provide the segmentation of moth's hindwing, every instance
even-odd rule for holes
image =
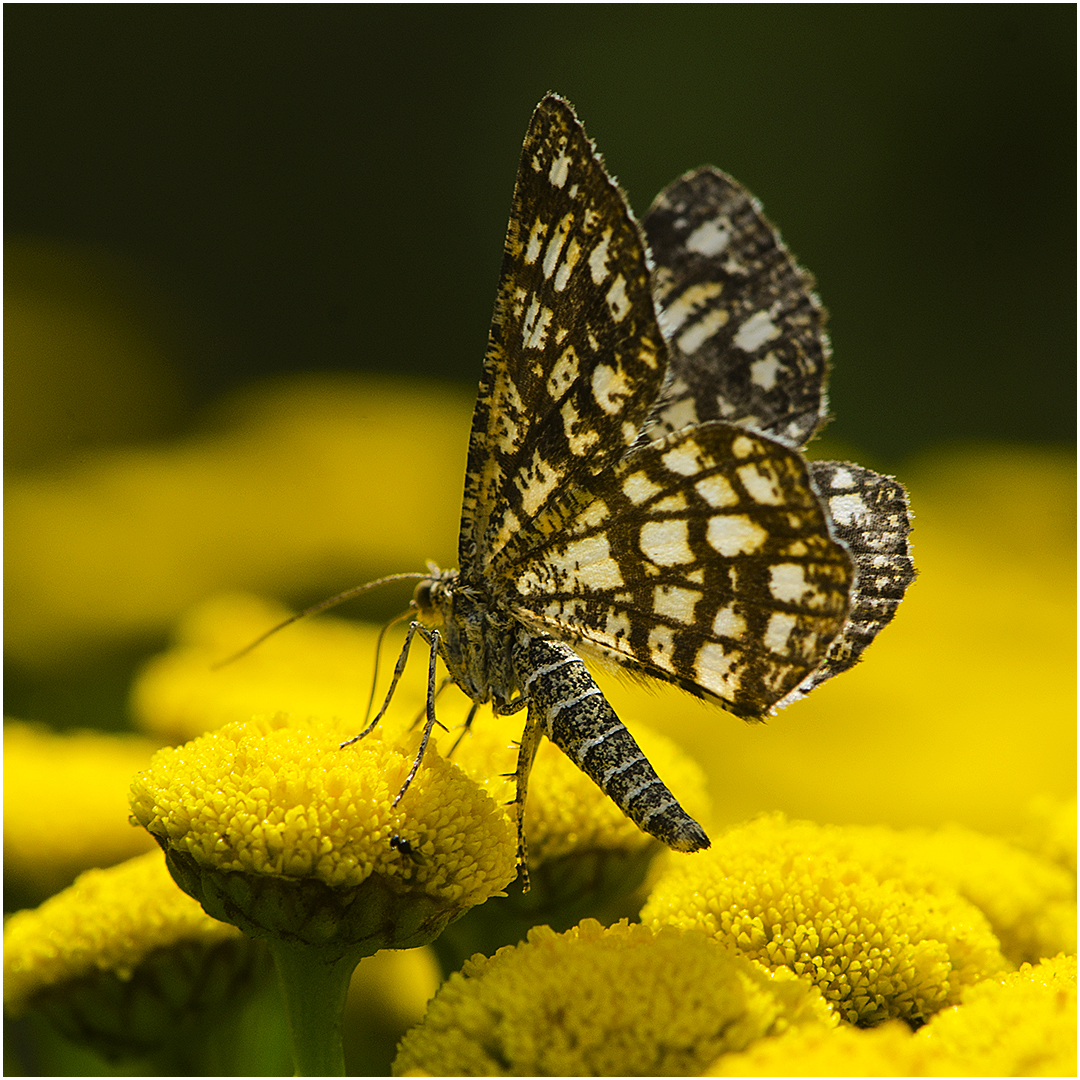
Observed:
[[[750,427],[795,448],[803,448],[827,417],[826,391],[829,345],[824,329],[825,313],[813,290],[813,278],[799,267],[752,195],[735,180],[713,167],[704,167],[676,180],[657,197],[643,224],[655,262],[655,291],[671,355],[669,381],[644,437],[649,438],[714,418]]]
[[[812,277],[798,266],[756,201],[739,183],[718,170],[707,166],[676,180],[657,198],[644,223],[655,260],[654,285],[662,329],[668,341],[670,361],[666,384],[638,442],[717,418],[731,420],[800,449],[826,420],[829,344],[824,331],[825,313],[813,291]],[[821,666],[800,687],[802,694],[853,665],[892,616],[915,573],[907,539],[911,520],[903,488],[894,479],[845,463],[814,462],[810,468],[835,536],[847,547],[859,571],[852,587],[849,617]]]
[[[853,666],[880,631],[891,621],[907,589],[917,576],[908,539],[911,529],[911,514],[905,489],[897,480],[847,462],[809,462],[810,475],[832,522],[833,530],[850,551],[856,570],[849,615],[841,632],[831,645],[826,660],[801,689],[805,692]]]

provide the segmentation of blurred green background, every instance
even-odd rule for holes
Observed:
[[[707,161],[726,169],[756,193],[798,257],[817,276],[835,346],[832,438],[862,452],[865,462],[892,468],[916,451],[960,439],[1069,443],[1074,434],[1075,9],[1073,5],[916,6],[598,5],[13,5],[5,11],[7,287],[40,317],[7,328],[21,359],[7,371],[9,466],[55,461],[88,446],[182,432],[208,401],[256,376],[305,370],[421,373],[475,387],[486,338],[519,148],[533,105],[550,88],[572,99],[640,216],[667,181]],[[109,323],[112,367],[100,366],[79,329]],[[54,361],[74,340],[81,363]]]

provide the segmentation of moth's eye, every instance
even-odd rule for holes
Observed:
[[[414,591],[413,600],[414,605],[422,612],[429,612],[433,610],[432,596],[432,592],[435,582],[431,579],[424,579],[419,582]]]

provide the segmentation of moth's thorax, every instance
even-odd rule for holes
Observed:
[[[509,700],[518,688],[511,657],[516,622],[503,605],[495,603],[482,585],[465,582],[457,570],[440,570],[432,565],[432,575],[419,581],[414,594],[413,603],[422,622],[440,623],[440,654],[455,682],[475,701],[482,704],[494,699],[499,705]]]

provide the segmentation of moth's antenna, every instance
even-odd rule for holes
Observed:
[[[386,633],[391,627],[403,621],[411,616],[413,609],[408,609],[382,626],[379,633],[376,646],[372,686],[368,704],[365,713],[364,722],[366,726],[372,708],[377,686],[377,682],[382,643]]]
[[[213,665],[213,670],[219,669],[243,657],[274,634],[289,625],[301,619],[328,609],[384,584],[400,580],[426,578],[427,574],[415,572],[390,575],[352,588],[315,604],[291,616],[256,639],[235,654]],[[395,618],[390,626],[400,620]]]

